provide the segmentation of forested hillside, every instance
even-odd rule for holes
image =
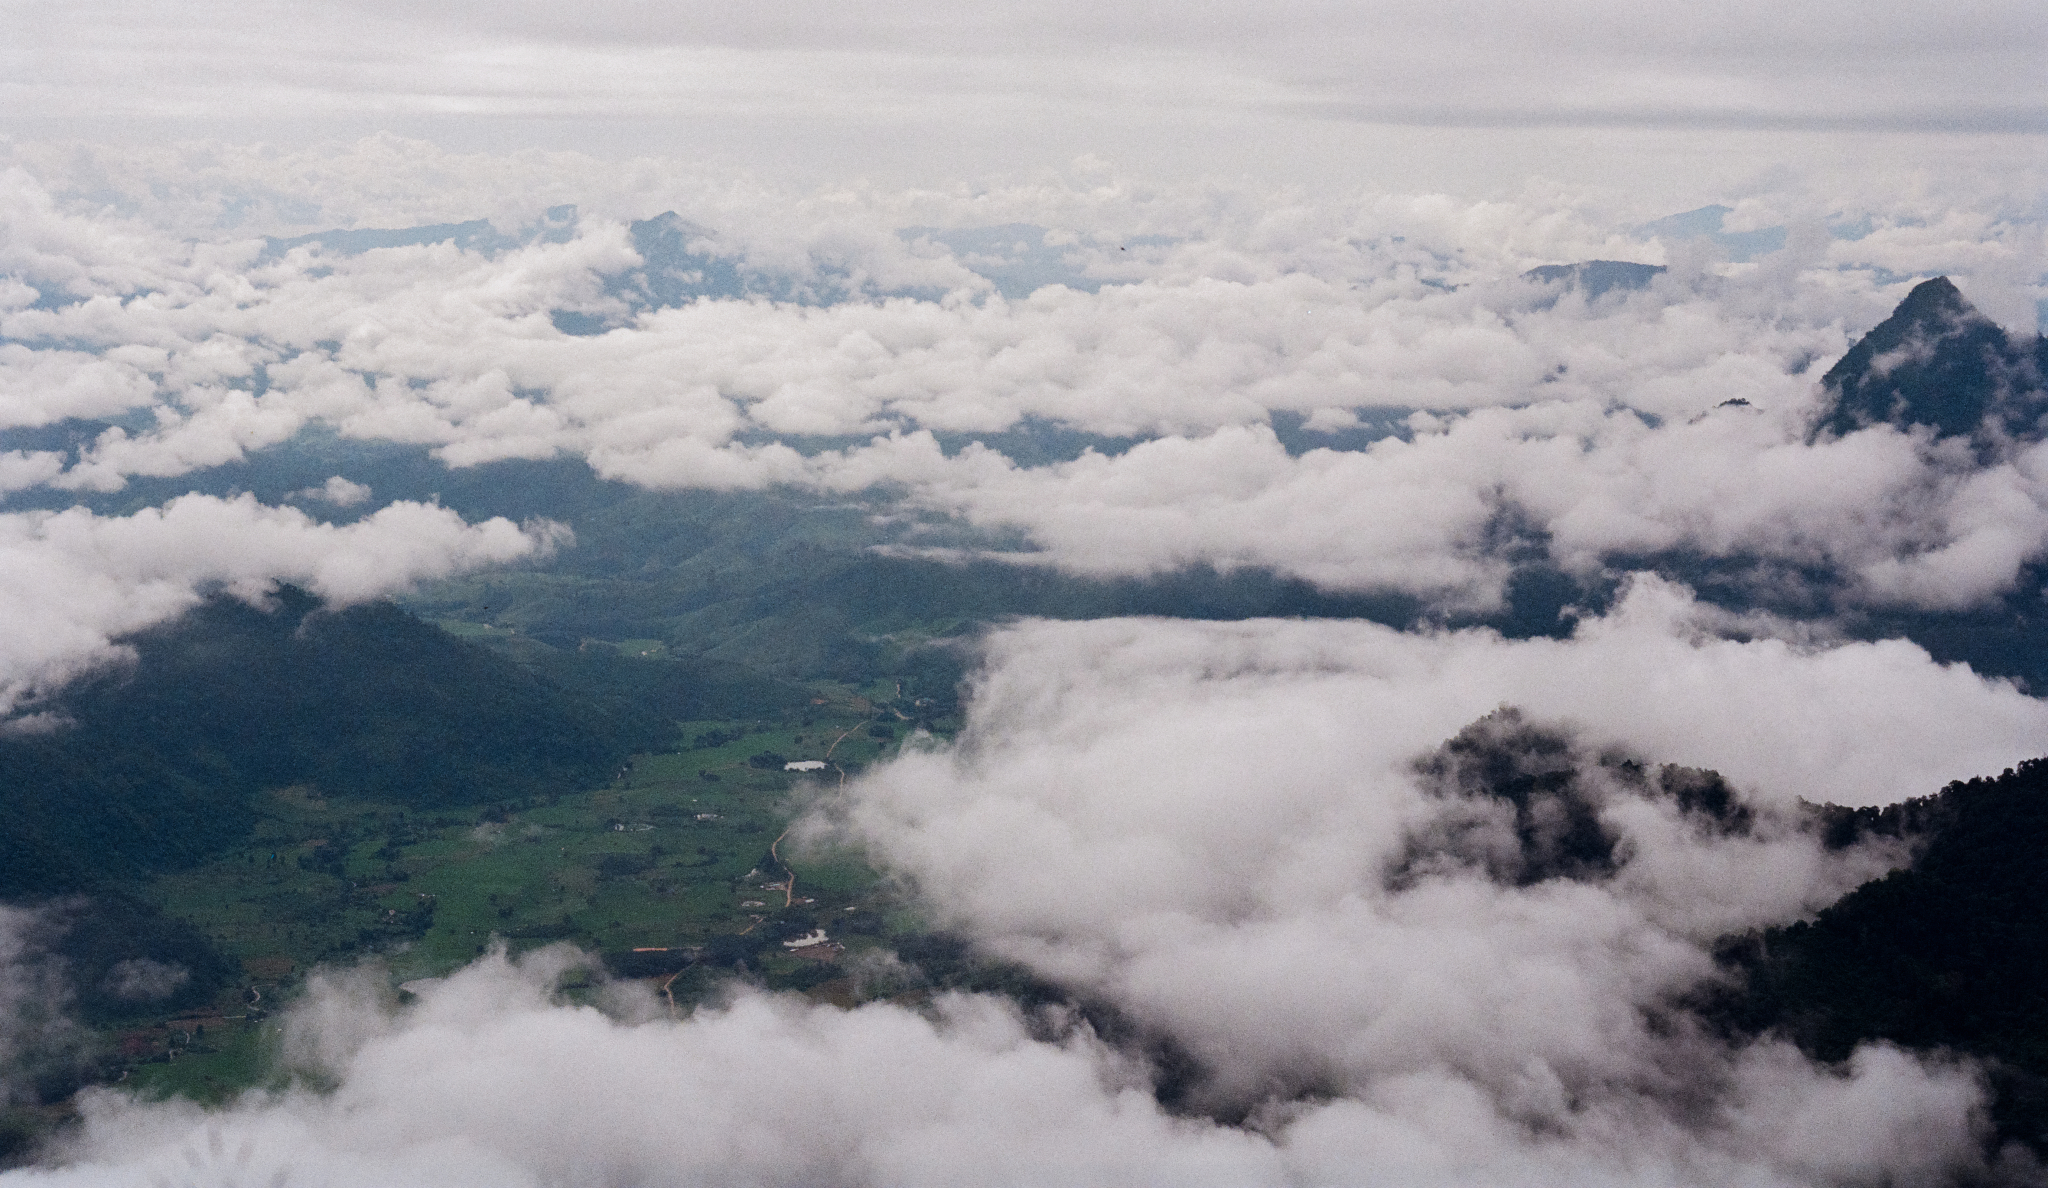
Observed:
[[[1951,1050],[1988,1060],[1997,1094],[1996,1115],[2002,1132],[2048,1153],[2048,861],[2048,758],[2025,763],[1999,776],[1954,783],[1934,796],[1893,808],[1893,824],[1910,817],[1919,850],[1911,865],[1858,888],[1808,922],[1800,922],[1728,943],[1725,951],[1740,986],[1717,1012],[1738,1031],[1784,1033],[1821,1060],[1843,1061],[1859,1042],[1882,1040],[1925,1051]]]
[[[130,639],[135,659],[76,681],[42,707],[49,729],[0,737],[0,810],[10,825],[0,836],[0,895],[17,896],[75,891],[185,866],[238,841],[251,820],[249,797],[261,789],[308,782],[331,794],[374,798],[423,808],[519,798],[541,791],[601,783],[626,755],[668,743],[678,720],[700,716],[709,700],[767,713],[802,701],[792,689],[716,666],[539,649],[529,665],[450,635],[387,603],[324,611],[310,595],[286,586],[266,609],[218,596],[177,622]]]

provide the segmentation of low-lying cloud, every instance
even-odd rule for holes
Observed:
[[[544,954],[513,963],[491,955],[422,995],[419,1006],[395,1010],[370,987],[331,977],[316,981],[291,1036],[334,1090],[255,1094],[210,1115],[178,1103],[144,1105],[102,1090],[81,1101],[84,1126],[47,1169],[0,1174],[0,1182],[46,1185],[297,1183],[394,1186],[838,1183],[893,1188],[959,1183],[1188,1185],[1420,1184],[1505,1178],[1532,1184],[1931,1183],[1984,1170],[1973,1134],[1982,1091],[1966,1068],[1921,1064],[1891,1048],[1864,1049],[1841,1071],[1818,1070],[1789,1049],[1763,1044],[1732,1059],[1717,1121],[1697,1128],[1586,1109],[1573,1130],[1552,1130],[1499,1114],[1478,1085],[1443,1071],[1390,1079],[1374,1093],[1296,1102],[1243,1127],[1162,1111],[1147,1089],[1147,1070],[1074,1023],[1025,1015],[1004,999],[948,994],[922,1012],[880,1002],[850,1011],[745,991],[682,1022],[561,1004],[550,992],[562,959]]]
[[[1019,558],[1101,575],[1156,574],[1195,565],[1266,568],[1334,589],[1400,591],[1455,609],[1495,609],[1517,565],[1537,551],[1568,571],[1592,576],[1619,560],[1663,554],[1769,562],[1785,571],[1832,572],[1831,591],[1853,604],[1951,610],[1981,604],[2013,589],[2024,566],[2048,548],[2048,450],[2038,446],[1997,467],[1979,468],[1962,452],[1882,426],[1812,445],[1786,430],[1798,420],[1735,406],[1656,428],[1632,411],[1561,402],[1475,412],[1460,418],[1414,417],[1412,438],[1386,438],[1362,450],[1318,449],[1293,457],[1265,425],[1147,441],[1121,454],[1024,469],[989,451],[944,458],[930,438],[898,439],[846,460],[840,475],[908,482],[911,500],[989,528],[1020,528],[1040,551]],[[1804,594],[1797,578],[1763,579],[1756,595]]]
[[[50,920],[44,911],[0,903],[0,1109],[16,1104],[17,1098],[32,1102],[38,1098],[36,1082],[53,1071],[66,1071],[89,1044],[89,1034],[68,1014],[74,999],[61,959],[49,950]]]
[[[1684,592],[1644,579],[1614,612],[1563,641],[1506,641],[1486,631],[1414,635],[1353,623],[1027,622],[994,635],[959,743],[885,763],[824,803],[809,832],[862,842],[936,922],[1124,1021],[1100,1033],[1084,1013],[962,993],[843,1009],[743,988],[678,1020],[638,984],[615,984],[581,1007],[554,992],[574,953],[492,954],[398,1006],[380,970],[316,975],[286,1028],[289,1059],[331,1089],[255,1092],[218,1111],[88,1093],[82,1130],[22,1183],[264,1182],[366,1184],[1122,1184],[1933,1184],[2026,1170],[2024,1156],[1986,1154],[1985,1082],[1972,1064],[1868,1045],[1841,1066],[1817,1065],[1780,1040],[1729,1041],[1690,1012],[1691,995],[1714,984],[1717,937],[1802,916],[1905,858],[1896,839],[1829,848],[1799,797],[1882,801],[2023,754],[2047,722],[2038,703],[1898,644],[1812,648],[1714,637]],[[1659,764],[1672,757],[1724,767],[1730,782]]]
[[[142,223],[75,212],[18,169],[6,178],[11,239],[0,260],[12,286],[0,331],[0,423],[27,431],[112,419],[69,445],[43,438],[0,455],[0,488],[117,492],[134,477],[201,473],[313,431],[428,447],[447,466],[578,456],[604,476],[654,488],[796,488],[947,515],[1026,546],[1020,559],[1097,575],[1140,576],[1192,566],[1263,568],[1336,590],[1398,592],[1453,614],[1496,609],[1516,567],[1540,557],[1582,577],[1672,552],[1750,567],[1765,600],[1943,611],[1972,608],[2009,593],[2048,546],[2043,453],[2022,451],[1991,465],[1885,426],[1811,443],[1820,372],[1904,292],[1898,274],[1941,267],[1994,307],[2026,309],[2041,294],[2039,218],[1904,209],[1833,236],[1789,197],[1729,209],[1723,223],[1798,217],[1783,249],[1754,265],[1722,265],[1696,242],[1635,241],[1578,210],[1419,198],[1311,206],[1021,189],[978,205],[1079,223],[1045,232],[1090,284],[1006,300],[928,236],[903,239],[886,222],[977,209],[955,195],[865,195],[866,204],[783,201],[784,227],[697,193],[702,217],[734,220],[700,244],[796,292],[829,271],[853,298],[832,304],[707,297],[674,308],[626,308],[617,279],[645,263],[623,222],[592,216],[498,251],[438,243],[351,253],[308,243],[277,255],[254,240],[177,241]],[[1598,252],[1670,263],[1647,287],[1592,299],[1518,279],[1529,264]],[[1066,435],[1090,452],[1035,464],[973,442],[1044,432]],[[555,314],[610,310],[607,333],[564,334]]]
[[[297,509],[264,506],[248,495],[228,499],[192,494],[125,516],[101,516],[84,509],[0,514],[0,616],[9,626],[0,636],[0,713],[16,710],[84,669],[121,658],[119,637],[177,617],[220,589],[260,603],[278,581],[298,582],[334,606],[370,600],[426,580],[534,556],[567,539],[561,526],[543,522],[523,527],[497,517],[472,526],[446,508],[401,500],[347,526],[318,521]],[[35,724],[33,714],[14,727]]]
[[[1422,636],[1351,622],[1207,624],[1142,620],[1028,624],[996,636],[958,746],[902,759],[850,785],[813,827],[861,842],[884,867],[907,877],[935,919],[1046,978],[1107,1001],[1195,1054],[1215,1100],[1245,1110],[1275,1091],[1374,1096],[1406,1078],[1458,1081],[1527,1125],[1575,1130],[1593,1113],[1695,1109],[1707,1082],[1741,1083],[1757,1053],[1730,1052],[1686,1022],[1678,1001],[1714,976],[1708,951],[1718,937],[1805,916],[1903,857],[1883,844],[1828,851],[1799,800],[1884,804],[2029,755],[2048,722],[2039,703],[1898,644],[1800,650],[1771,639],[1738,644],[1699,632],[1683,592],[1643,580],[1609,618],[1583,622],[1573,639],[1513,642],[1479,631]],[[1476,762],[1571,778],[1515,812],[1426,757],[1454,735]],[[1731,799],[1718,811],[1686,799],[1704,777],[1658,773],[1672,759],[1723,772]],[[1998,741],[1963,742],[1995,718]]]

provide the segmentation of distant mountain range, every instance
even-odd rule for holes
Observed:
[[[1547,265],[1532,268],[1523,274],[1524,278],[1540,283],[1562,285],[1566,290],[1583,292],[1588,300],[1594,300],[1612,291],[1632,291],[1647,288],[1656,276],[1666,271],[1665,266],[1623,261],[1595,260],[1569,264]]]

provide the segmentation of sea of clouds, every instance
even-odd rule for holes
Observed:
[[[1780,1041],[1725,1039],[1686,1007],[1717,976],[1710,952],[1717,937],[1806,914],[1902,860],[1895,840],[1828,849],[1797,802],[1816,769],[1877,800],[1925,785],[1918,765],[1991,717],[2040,738],[2041,704],[1886,644],[1811,653],[1671,634],[1678,595],[1648,587],[1571,640],[1508,642],[1484,631],[1423,638],[1367,624],[1110,621],[1021,625],[995,639],[959,743],[890,763],[847,786],[806,819],[810,837],[864,843],[939,923],[1127,1021],[1112,1039],[1069,1008],[1026,1008],[1002,996],[950,994],[842,1009],[737,986],[726,999],[675,1020],[641,984],[613,984],[595,1005],[570,1006],[554,990],[576,953],[491,954],[400,1006],[377,968],[317,975],[285,1024],[290,1065],[324,1088],[256,1092],[219,1111],[88,1091],[80,1131],[19,1183],[76,1184],[1047,1184],[1933,1184],[2034,1171],[2021,1155],[1984,1152],[1986,1089],[1974,1065],[1870,1044],[1842,1066],[1819,1066]],[[1576,774],[1573,791],[1615,843],[1607,866],[1558,873],[1458,771],[1452,734],[1480,758]],[[1623,765],[1674,739],[1737,774],[1739,820],[1693,812]],[[1854,728],[1870,743],[1835,772],[1801,749]],[[1942,722],[1873,721],[1903,704],[1936,705],[1934,683],[1955,699]],[[1161,1051],[1180,1053],[1171,1105],[1157,1096]],[[872,975],[915,987],[900,965]],[[1488,713],[1502,694],[1531,709]]]
[[[1513,202],[1367,194],[1343,202],[1231,185],[1156,187],[1087,161],[1064,174],[931,191],[786,191],[654,161],[599,166],[569,156],[463,157],[384,139],[298,155],[211,145],[133,152],[9,143],[0,156],[0,422],[21,444],[0,454],[0,707],[35,729],[34,697],[220,588],[257,601],[280,579],[344,603],[574,545],[559,524],[468,523],[435,504],[388,502],[341,473],[291,508],[207,494],[117,512],[61,504],[228,464],[308,432],[427,447],[448,467],[565,456],[647,488],[790,489],[971,527],[1007,560],[1106,577],[1256,567],[1335,591],[1399,593],[1441,617],[1492,610],[1531,559],[1623,590],[1559,640],[1345,622],[1013,624],[986,639],[960,741],[881,766],[815,810],[810,836],[860,844],[946,928],[1127,1021],[1136,1040],[986,994],[842,1010],[746,989],[677,1021],[630,985],[587,1007],[554,994],[571,954],[491,955],[401,1007],[372,970],[321,975],[289,1020],[292,1059],[328,1089],[255,1094],[220,1111],[88,1093],[81,1130],[18,1183],[530,1184],[1314,1183],[1930,1184],[2027,1167],[1986,1151],[1982,1070],[1874,1045],[1829,1068],[1776,1041],[1730,1041],[1690,1014],[1720,936],[1799,918],[1903,859],[1887,842],[1823,847],[1799,801],[1885,804],[2040,753],[2048,704],[1901,640],[1845,643],[1828,622],[1726,611],[1637,568],[1663,554],[1754,564],[1760,601],[1799,605],[1807,581],[1847,609],[1968,610],[2008,594],[2048,546],[2048,445],[1992,460],[1888,426],[1813,441],[1819,375],[1924,276],[1946,273],[1985,312],[2031,335],[2045,268],[2038,187],[1925,177],[1854,189],[1780,178],[1735,201],[1723,228],[1786,227],[1784,248],[1752,260],[1640,229],[1661,212],[1538,185]],[[1613,845],[1608,867],[1554,871],[1517,847],[1491,802],[1443,774],[1452,737],[1574,772],[1574,804]],[[673,208],[699,229],[697,247],[806,299],[724,298],[661,308],[620,296],[640,258],[629,223]],[[481,217],[510,241],[487,252],[440,243],[358,252],[266,242],[335,227],[400,227]],[[993,264],[928,229],[1010,227],[1063,281],[1006,297]],[[1716,768],[1748,812],[1739,828],[1707,822],[1620,765]],[[1529,267],[1598,257],[1667,265],[1647,288],[1597,297],[1523,280]],[[981,440],[1052,429],[1094,444],[1067,460],[1024,462]],[[1167,1103],[1155,1091],[1161,1050],[1189,1062]],[[565,202],[579,206],[566,235],[526,234]],[[7,971],[42,970],[7,928]],[[605,320],[605,333],[563,333],[561,312]]]
[[[1842,599],[1872,607],[1964,609],[2005,593],[2048,535],[2038,448],[1983,468],[1962,452],[1880,426],[1839,440],[1809,441],[1819,373],[1923,275],[1946,271],[1988,313],[2029,331],[2043,290],[2043,221],[2022,192],[1948,206],[1923,193],[1882,212],[1794,192],[1731,207],[1723,225],[1786,225],[1785,248],[1748,264],[1717,259],[1711,243],[1636,235],[1574,202],[1460,203],[1434,196],[1314,203],[1254,192],[1154,192],[1109,176],[1057,178],[994,192],[722,194],[642,176],[595,196],[591,209],[683,207],[699,242],[779,291],[836,294],[829,302],[706,299],[668,309],[623,303],[616,282],[640,265],[623,216],[574,218],[573,231],[486,253],[443,243],[348,254],[312,243],[281,251],[251,232],[318,221],[451,219],[445,194],[406,207],[306,171],[382,168],[418,185],[420,162],[382,158],[415,147],[369,142],[344,160],[203,159],[159,185],[171,162],[15,154],[0,206],[0,427],[30,429],[91,417],[114,423],[84,442],[0,451],[0,484],[12,490],[119,491],[132,476],[175,476],[232,462],[310,430],[425,446],[451,467],[509,458],[582,457],[602,476],[651,487],[802,488],[930,512],[1024,541],[1024,559],[1096,575],[1145,575],[1197,564],[1258,567],[1334,589],[1401,592],[1456,611],[1494,608],[1515,563],[1501,543],[1540,538],[1550,559],[1581,575],[1623,558],[1670,553],[1833,571]],[[933,237],[898,231],[967,220],[1031,228],[1065,280],[1012,299]],[[1594,299],[1519,279],[1527,266],[1602,256],[1668,264],[1648,289]],[[1071,460],[1026,467],[975,440],[1044,427],[1101,439],[1102,447]],[[458,197],[501,174],[546,176],[561,197],[563,161],[439,162]],[[565,335],[553,319],[561,313],[610,318],[610,333]],[[487,204],[514,234],[543,212],[506,213],[502,196]]]

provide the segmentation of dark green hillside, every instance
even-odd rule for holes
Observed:
[[[0,739],[0,812],[8,824],[0,833],[0,898],[68,891],[197,862],[225,839],[237,836],[251,821],[241,804],[243,788],[231,786],[233,773],[195,754],[178,759],[141,750],[127,750],[62,736]]]
[[[71,723],[55,732],[0,740],[0,896],[69,891],[188,865],[236,841],[252,822],[248,799],[258,789],[309,782],[326,792],[424,806],[492,801],[603,782],[626,755],[668,742],[677,720],[700,708],[689,670],[595,657],[556,663],[546,676],[486,648],[463,642],[386,603],[326,613],[311,596],[287,587],[265,611],[227,597],[212,599],[178,622],[132,638],[136,662],[74,683],[47,707]],[[775,692],[757,680],[740,686],[762,701]]]
[[[134,639],[140,660],[133,671],[109,674],[70,691],[64,706],[85,734],[190,761],[223,762],[246,786],[311,782],[330,792],[439,804],[525,794],[550,783],[597,781],[620,754],[663,737],[660,719],[619,706],[591,706],[486,650],[462,642],[386,603],[327,613],[305,593],[286,588],[267,612],[230,598],[215,598],[175,625]]]
[[[2048,340],[2013,341],[2002,328],[1976,310],[1945,276],[1917,285],[1890,316],[1857,342],[1822,378],[1832,400],[1818,430],[1842,435],[1879,422],[1931,426],[1939,436],[1987,435],[2037,442],[2043,433],[2039,420],[2048,410],[2048,391],[2044,391],[2042,367],[2048,356]]]
[[[49,732],[0,737],[0,897],[31,911],[22,958],[79,1026],[0,1062],[0,1076],[46,1108],[90,1082],[217,1101],[268,1076],[275,1026],[264,1021],[318,964],[381,954],[401,979],[446,974],[500,939],[518,949],[571,940],[626,971],[652,966],[670,999],[687,1005],[736,960],[775,988],[805,988],[839,978],[842,946],[875,945],[899,910],[855,854],[776,854],[795,797],[929,736],[956,706],[913,693],[958,682],[958,662],[906,666],[913,675],[854,687],[770,680],[741,665],[670,654],[660,640],[585,641],[559,648],[512,630],[458,622],[452,634],[387,603],[330,611],[302,591],[284,588],[267,609],[219,596],[177,621],[128,639],[133,662],[84,677],[36,708],[67,723]],[[0,1147],[47,1129],[47,1118],[0,1104]],[[804,956],[783,952],[779,942],[830,920],[843,941]],[[803,775],[783,770],[784,757],[812,762]]]
[[[1994,778],[1952,784],[1934,798],[1909,805],[1927,824],[1920,854],[1909,867],[1858,888],[1814,919],[1730,944],[1729,958],[1743,989],[1726,1010],[1738,1030],[1782,1032],[1821,1059],[1842,1060],[1861,1041],[1886,1040],[1917,1049],[1952,1049],[1997,1061],[1995,1116],[2003,1133],[2048,1151],[2048,856],[2048,760],[2034,760]]]
[[[239,973],[239,969],[205,934],[186,921],[166,916],[154,905],[126,894],[104,894],[88,898],[76,897],[44,905],[37,936],[30,939],[61,959],[74,989],[77,1012],[90,1024],[125,1019],[142,1012],[166,1013],[203,1004]],[[151,980],[146,961],[168,975]]]

